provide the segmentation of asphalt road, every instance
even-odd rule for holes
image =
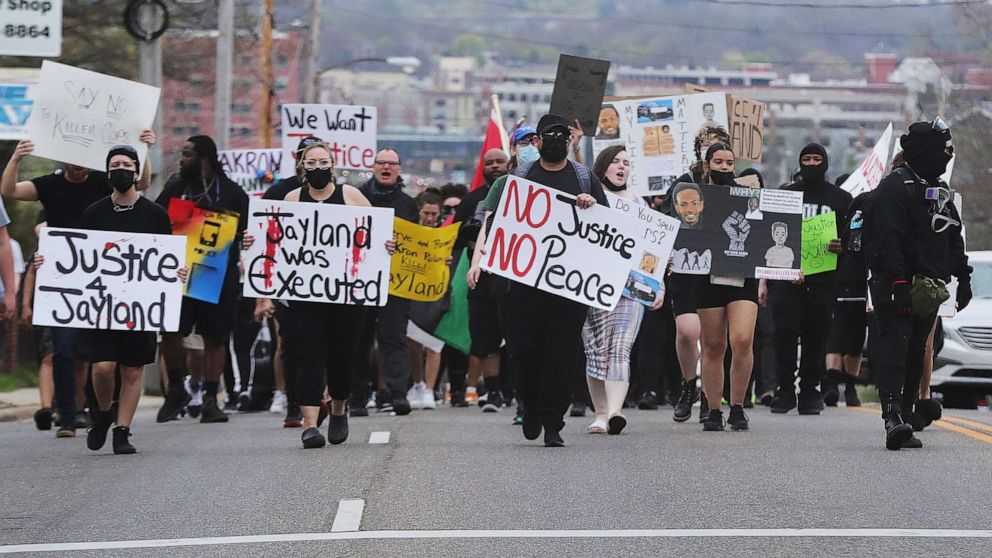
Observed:
[[[375,416],[351,419],[351,438],[342,446],[303,451],[297,430],[282,429],[281,418],[267,413],[235,415],[230,423],[202,425],[190,419],[158,426],[152,410],[141,410],[134,429],[135,457],[87,451],[84,436],[60,440],[25,421],[0,425],[0,552],[33,551],[22,555],[90,557],[212,556],[579,556],[598,555],[871,556],[891,554],[974,556],[992,549],[992,414],[960,412],[923,432],[924,450],[889,452],[883,448],[881,421],[877,414],[840,407],[817,417],[771,415],[765,407],[750,411],[751,432],[704,433],[695,421],[679,425],[671,420],[671,409],[627,412],[631,423],[622,436],[588,435],[584,431],[590,419],[568,419],[565,448],[550,449],[524,439],[508,411],[485,415],[477,409],[418,411],[407,417]],[[358,498],[365,504],[350,527],[339,502]],[[371,432],[390,432],[388,444],[368,444]],[[16,546],[82,542],[76,547]]]

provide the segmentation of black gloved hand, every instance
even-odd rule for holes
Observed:
[[[892,282],[892,302],[895,312],[902,315],[912,315],[913,309],[909,283],[904,280]]]
[[[964,310],[970,302],[973,296],[971,285],[970,282],[960,282],[957,288],[956,294],[957,308],[958,311]]]

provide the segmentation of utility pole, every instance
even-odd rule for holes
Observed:
[[[308,103],[318,103],[320,94],[318,62],[318,57],[321,25],[321,8],[322,0],[312,0],[310,19],[310,24],[308,28],[308,39],[304,47],[303,102]]]
[[[163,81],[162,65],[163,61],[161,38],[139,41],[139,70],[141,82],[150,85],[161,88]],[[153,176],[153,180],[147,195],[153,198],[161,191],[164,178],[164,170],[162,146],[161,140],[164,135],[163,130],[162,110],[159,106],[154,119],[152,128],[160,137],[158,142],[149,150],[146,163],[150,165]],[[144,10],[142,14],[143,24],[148,28],[152,28],[155,15],[151,10]],[[165,103],[164,98],[159,103]]]
[[[272,42],[273,0],[263,0],[262,37],[262,78],[263,84],[262,101],[260,109],[260,122],[259,131],[261,135],[262,147],[267,148],[271,147],[273,124],[272,120],[273,96],[273,76],[271,60]]]
[[[233,59],[234,27],[234,0],[218,0],[218,27],[219,33],[216,50],[215,102],[214,113],[214,138],[220,149],[229,149],[230,133]]]

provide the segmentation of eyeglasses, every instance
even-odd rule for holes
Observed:
[[[307,159],[302,162],[303,167],[307,170],[324,169],[330,168],[333,166],[333,162],[329,159],[320,159],[316,160],[312,159]]]
[[[537,140],[537,135],[529,135],[531,136],[526,136],[520,140],[516,141],[515,145],[520,146],[525,146],[535,144]]]
[[[383,166],[400,166],[400,162],[398,161],[375,160],[374,162],[376,165]]]
[[[944,132],[949,130],[949,126],[943,121],[941,117],[937,116],[931,123],[931,130],[939,132]]]

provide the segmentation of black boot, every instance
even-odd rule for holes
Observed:
[[[824,404],[829,407],[836,407],[840,397],[839,388],[839,382],[841,374],[839,370],[829,369],[821,382],[821,390]]]
[[[130,430],[128,427],[118,426],[113,429],[113,449],[114,453],[119,455],[130,454],[135,454],[137,451],[135,447],[129,442]]]
[[[335,445],[340,444],[347,440],[349,434],[348,421],[348,415],[346,413],[339,416],[337,415],[331,415],[328,429],[327,440],[330,444]]]
[[[912,426],[903,422],[901,415],[901,406],[898,397],[890,393],[880,392],[880,400],[882,404],[883,417],[886,434],[886,448],[890,450],[898,450],[902,448],[904,443],[910,439],[913,435],[913,431]]]

